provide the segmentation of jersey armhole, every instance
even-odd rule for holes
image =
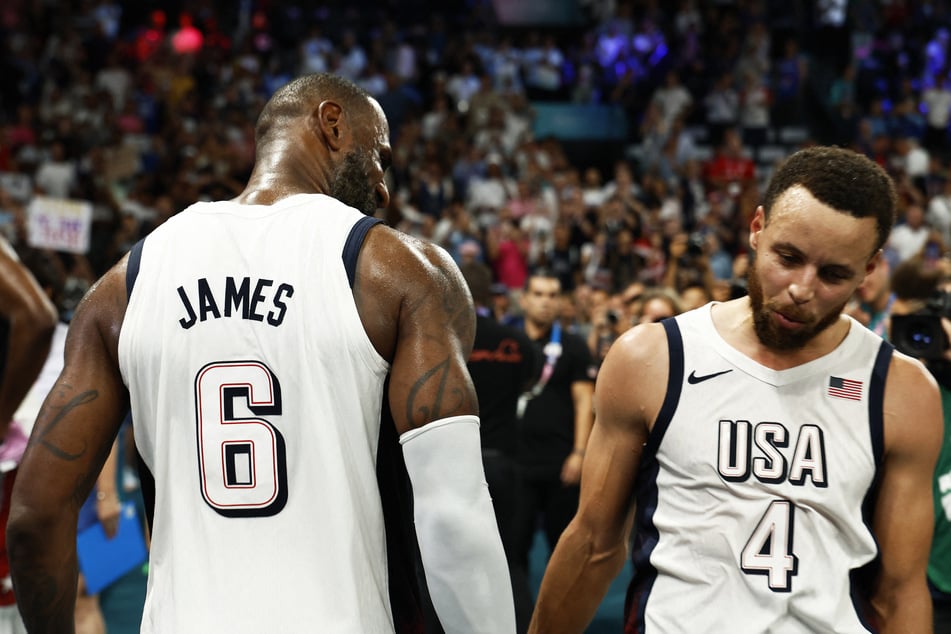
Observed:
[[[357,261],[361,248],[366,236],[367,232],[375,225],[382,222],[381,220],[373,217],[367,216],[358,220],[351,229],[344,245],[342,256],[343,261],[347,274],[350,287],[352,288],[355,280]]]
[[[645,452],[652,455],[656,452],[677,408],[682,389],[684,370],[684,356],[682,334],[675,319],[666,319],[661,322],[665,330],[667,340],[669,364],[667,385],[665,397],[648,439]]]
[[[131,298],[132,291],[139,272],[142,250],[144,244],[145,238],[143,238],[134,245],[130,251],[129,258],[127,263],[126,280],[127,300]]]
[[[871,377],[868,405],[869,409],[869,422],[873,456],[875,461],[876,469],[881,466],[884,455],[884,421],[883,408],[885,384],[889,367],[893,354],[894,346],[888,342],[883,340],[880,345],[874,364]]]

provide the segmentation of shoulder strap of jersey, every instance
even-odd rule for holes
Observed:
[[[880,467],[884,453],[884,424],[883,407],[885,383],[891,359],[893,355],[894,346],[886,340],[882,340],[873,368],[871,379],[868,405],[869,409],[869,415],[870,435],[876,467]]]
[[[131,249],[127,266],[126,280],[127,300],[131,297],[131,293],[138,275],[140,265],[142,249],[144,244],[145,238],[141,238]]]
[[[352,288],[355,280],[357,259],[365,237],[370,228],[383,221],[373,217],[368,216],[360,219],[355,223],[351,229],[344,246],[342,257],[347,273],[350,286]]]
[[[660,323],[664,327],[667,339],[669,363],[667,388],[664,400],[648,438],[645,453],[651,455],[655,454],[678,406],[683,383],[684,369],[684,348],[682,334],[677,319],[664,319]]]

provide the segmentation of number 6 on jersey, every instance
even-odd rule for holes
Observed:
[[[283,436],[271,423],[259,416],[281,414],[281,394],[278,379],[265,364],[257,361],[211,362],[198,372],[195,382],[197,437],[201,492],[206,504],[225,517],[258,517],[275,515],[281,511],[287,500],[286,456]]]

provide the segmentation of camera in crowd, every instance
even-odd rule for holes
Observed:
[[[924,308],[906,315],[892,315],[891,320],[891,341],[899,351],[916,358],[927,360],[941,360],[949,344],[941,322],[942,316],[951,319],[951,292],[939,290],[929,298]]]
[[[699,232],[694,232],[689,235],[687,243],[687,254],[692,257],[698,257],[704,254],[704,250],[705,238],[703,234]]]

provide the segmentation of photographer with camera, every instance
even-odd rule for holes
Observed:
[[[951,263],[945,258],[936,266],[924,257],[916,256],[896,267],[891,282],[896,298],[893,304],[889,331],[890,339],[899,351],[922,360],[938,382],[941,394],[944,423],[944,437],[933,480],[934,509],[935,523],[927,573],[933,603],[934,629],[935,634],[951,634],[951,345]]]
[[[679,293],[685,288],[692,285],[702,285],[710,294],[714,285],[714,277],[705,248],[705,236],[699,232],[688,233],[681,231],[672,236],[668,249],[668,256],[662,284],[667,287]]]

